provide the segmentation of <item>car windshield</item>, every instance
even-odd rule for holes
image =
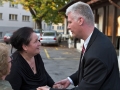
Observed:
[[[53,32],[47,32],[42,35],[44,36],[54,36],[56,34]]]
[[[6,33],[5,36],[12,36],[12,33]]]
[[[33,31],[36,33],[41,33],[37,30]]]

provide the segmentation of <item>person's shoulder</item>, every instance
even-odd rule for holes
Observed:
[[[0,90],[13,90],[9,82],[4,80],[2,81],[0,81]]]

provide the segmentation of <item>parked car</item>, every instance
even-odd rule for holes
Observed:
[[[40,39],[41,45],[46,44],[54,44],[59,45],[61,41],[61,38],[59,34],[55,31],[43,31],[43,33]]]
[[[10,42],[10,38],[12,35],[12,33],[6,33],[3,38],[4,42],[7,44],[11,43]]]

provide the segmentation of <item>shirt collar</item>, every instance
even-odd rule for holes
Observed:
[[[84,45],[85,49],[86,49],[89,42],[92,34],[94,32],[92,32],[84,42]]]

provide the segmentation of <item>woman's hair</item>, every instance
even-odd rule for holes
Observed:
[[[66,13],[67,17],[69,13],[72,13],[73,18],[76,20],[81,16],[84,17],[85,21],[89,24],[94,24],[94,17],[91,7],[87,4],[80,1],[76,3],[67,8]]]
[[[23,50],[22,45],[25,44],[23,45],[28,45],[30,43],[31,39],[32,38],[30,38],[32,33],[34,32],[32,28],[28,27],[23,27],[14,32],[10,39],[10,41],[11,45],[19,51],[22,51]]]
[[[2,76],[7,75],[8,71],[8,55],[9,53],[7,45],[3,43],[0,43],[0,79],[2,79]]]

